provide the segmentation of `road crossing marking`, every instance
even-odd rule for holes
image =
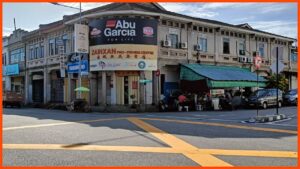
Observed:
[[[268,128],[256,127],[246,126],[230,124],[216,123],[212,122],[208,122],[192,121],[181,120],[169,119],[151,118],[142,118],[142,117],[138,119],[147,120],[160,121],[171,122],[187,124],[205,125],[210,126],[224,127],[229,128],[235,128],[240,129],[253,130],[258,131],[271,132],[284,133],[293,134],[297,134],[297,131],[290,130],[276,129]]]
[[[183,155],[184,155],[192,160],[202,166],[232,166],[232,165],[215,157],[210,154],[207,154],[197,153],[198,148],[176,137],[157,128],[137,118],[128,118],[128,120],[136,125],[142,129],[146,131],[167,144],[177,151],[181,151]]]
[[[45,124],[29,125],[23,126],[11,127],[3,128],[3,131],[13,130],[22,129],[35,128],[46,127],[55,126],[66,125],[78,123],[87,123],[100,122],[107,121],[118,120],[125,119],[124,117],[122,118],[116,118],[102,119],[90,120],[74,121],[70,122],[54,123]]]

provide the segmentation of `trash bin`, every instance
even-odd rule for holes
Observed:
[[[212,98],[212,102],[214,110],[219,110],[219,98]]]

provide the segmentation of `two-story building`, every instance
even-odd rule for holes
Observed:
[[[4,50],[6,56],[5,58],[4,56],[6,64],[3,68],[3,74],[5,78],[5,90],[23,93],[25,92],[25,71],[26,73],[25,66],[26,68],[25,61],[25,45],[22,40],[23,36],[28,32],[24,30],[20,29],[16,29],[11,35],[6,38],[3,39],[7,40],[7,42],[5,47]]]
[[[249,24],[234,25],[212,20],[197,18],[168,11],[156,3],[113,3],[107,5],[72,15],[64,16],[62,20],[44,25],[40,25],[38,29],[28,33],[23,39],[23,43],[26,44],[26,76],[25,81],[27,102],[39,102],[43,103],[54,102],[68,103],[78,95],[74,90],[78,85],[78,72],[74,71],[78,58],[74,53],[74,24],[81,22],[90,26],[90,49],[88,56],[82,57],[83,62],[88,64],[89,70],[88,74],[83,74],[81,82],[82,86],[89,88],[90,92],[82,93],[82,97],[86,99],[93,106],[112,107],[128,105],[133,103],[150,105],[158,102],[160,94],[168,94],[173,90],[180,88],[180,72],[181,64],[188,64],[197,63],[215,66],[231,66],[254,71],[253,60],[253,55],[260,55],[262,59],[262,64],[259,70],[259,75],[265,77],[271,74],[269,67],[275,61],[274,50],[277,46],[282,48],[282,54],[279,59],[285,66],[284,73],[290,81],[290,88],[296,88],[297,74],[297,67],[296,60],[291,57],[292,43],[296,41],[295,39],[254,29]]]

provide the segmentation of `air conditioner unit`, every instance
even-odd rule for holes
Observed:
[[[253,63],[253,58],[252,57],[248,57],[247,59],[247,63]]]
[[[245,51],[244,50],[240,50],[239,53],[239,55],[245,55]]]
[[[183,49],[187,49],[187,42],[183,42],[185,43],[180,43],[180,48]]]
[[[163,42],[163,46],[166,47],[171,47],[171,41],[170,40],[166,40],[164,41]]]
[[[246,63],[247,62],[247,58],[245,57],[240,57],[239,56],[238,61],[242,63]]]
[[[194,46],[194,50],[197,51],[202,51],[202,45],[200,44],[198,44]]]

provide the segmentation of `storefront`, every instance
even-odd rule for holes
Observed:
[[[265,87],[265,79],[253,73],[249,70],[242,68],[230,66],[215,66],[211,65],[191,64],[183,64],[180,71],[181,87],[183,91],[193,92],[196,93],[209,92],[210,89],[219,89],[234,88],[257,87]]]
[[[157,71],[157,54],[158,50],[157,43],[157,27],[158,21],[154,19],[124,18],[113,18],[111,19],[103,19],[93,20],[89,23],[90,29],[90,71],[97,76],[97,85],[92,87],[92,91],[97,91],[98,99],[102,99],[101,104],[107,104],[128,105],[136,103],[147,104],[152,104],[152,85],[139,83],[146,79],[152,82],[153,78],[153,71]]]
[[[11,64],[13,65],[8,65],[3,67],[3,74],[5,77],[5,81],[6,79],[8,83],[4,84],[6,85],[6,89],[10,89],[9,91],[17,92],[20,93],[24,93],[24,83],[25,85],[24,78],[24,72],[20,72],[19,64]]]

